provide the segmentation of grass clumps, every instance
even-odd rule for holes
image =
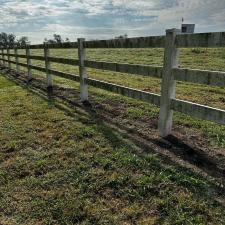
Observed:
[[[55,107],[53,103],[49,103],[17,86],[0,76],[0,141],[1,145],[0,154],[0,220],[3,225],[19,224],[69,224],[167,224],[224,224],[224,205],[217,200],[223,197],[214,185],[197,175],[175,165],[165,163],[158,155],[149,152],[145,153],[136,152],[136,146],[126,140],[117,132],[108,127],[100,121],[96,124],[90,115],[74,112],[74,116],[69,115]]]

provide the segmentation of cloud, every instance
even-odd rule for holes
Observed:
[[[197,31],[201,31],[205,32],[209,31],[224,30],[225,18],[225,0],[59,0],[55,1],[49,0],[0,0],[1,7],[0,10],[0,30],[15,33],[18,35],[24,34],[28,34],[34,42],[40,42],[47,36],[57,33],[63,34],[64,36],[75,37],[81,36],[89,38],[109,38],[126,32],[130,36],[156,35],[165,33],[165,29],[180,26],[182,16],[186,22],[196,23]]]

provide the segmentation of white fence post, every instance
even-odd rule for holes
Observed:
[[[176,88],[176,83],[174,77],[172,73],[172,69],[178,67],[179,51],[180,50],[175,47],[175,43],[176,35],[180,33],[181,31],[177,29],[168,29],[170,30],[166,30],[166,40],[165,44],[164,61],[164,65],[162,81],[161,90],[161,98],[160,109],[159,122],[159,126],[160,136],[165,137],[172,133],[171,132],[172,128],[173,110],[171,110],[171,98],[175,98]]]
[[[3,52],[2,54],[1,52],[1,57],[0,61],[2,61],[2,64],[3,66],[3,60],[2,60],[3,58],[3,54],[2,56]],[[2,52],[2,48],[1,51]]]
[[[8,46],[7,50],[8,62],[8,66],[10,70],[11,68],[11,64],[10,60],[11,60],[10,54],[10,50]]]
[[[18,48],[16,47],[15,46],[14,51],[16,63],[16,69],[18,75],[20,72],[19,60],[18,53]]]
[[[1,47],[1,57],[2,65],[4,65],[3,56],[3,49]]]
[[[31,66],[30,51],[29,45],[26,45],[26,53],[27,61],[28,75],[28,80],[29,82],[32,78],[32,71],[30,66]]]
[[[44,43],[44,50],[45,66],[46,71],[47,87],[48,89],[52,89],[53,85],[53,78],[50,72],[51,68],[50,61],[49,62],[48,57],[50,57],[50,51],[47,43]]]
[[[85,83],[85,78],[87,78],[87,72],[85,67],[84,62],[86,58],[86,48],[85,50],[84,45],[85,39],[81,38],[80,38],[78,40],[78,48],[79,66],[80,83],[81,101],[83,102],[88,101],[88,86],[86,82]]]
[[[2,53],[3,63],[4,68],[6,66],[4,53],[4,49],[2,49]]]

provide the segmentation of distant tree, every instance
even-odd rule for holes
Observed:
[[[70,41],[71,40],[67,37],[65,40],[65,42],[69,43]]]
[[[16,43],[15,38],[16,40],[16,36],[13,34],[8,34],[8,46],[10,47],[14,47]]]
[[[50,44],[55,44],[57,42],[55,40],[51,39],[49,39],[48,42]]]
[[[18,40],[16,40],[16,36],[13,34],[8,34],[4,32],[0,33],[0,46],[3,47],[7,48],[8,47],[13,47],[17,45],[20,46],[25,46],[28,42],[28,37],[24,36],[22,37]]]
[[[50,44],[55,44],[57,42],[53,39],[49,39],[45,38],[44,41],[45,43]]]
[[[17,40],[18,45],[22,47],[26,46],[26,45],[29,41],[28,42],[28,37],[26,36],[22,36],[21,38]]]
[[[45,42],[49,44],[63,43],[64,41],[61,36],[62,35],[54,34],[53,37],[53,39],[49,39],[45,38],[44,41]]]
[[[61,36],[62,35],[54,34],[53,36],[56,43],[63,43],[64,42]]]
[[[129,35],[126,34],[122,35],[115,37],[115,39],[125,39],[129,37],[127,36]]]
[[[8,45],[8,37],[7,33],[3,32],[0,34],[0,43],[1,47],[7,47]]]
[[[0,46],[2,47],[6,47],[4,48],[9,47],[13,47],[16,43],[15,38],[16,40],[16,36],[13,34],[8,34],[4,32],[3,32],[1,33],[0,34]]]

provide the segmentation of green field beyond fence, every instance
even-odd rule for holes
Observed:
[[[81,101],[88,101],[88,85],[92,86],[150,103],[160,107],[159,122],[159,129],[161,136],[165,137],[171,134],[172,130],[173,116],[173,111],[177,111],[198,118],[211,121],[220,124],[225,125],[225,110],[211,107],[192,102],[179,99],[176,98],[176,81],[188,82],[220,87],[224,88],[225,84],[225,72],[194,69],[181,69],[178,65],[180,48],[202,47],[211,48],[221,48],[225,46],[225,33],[180,34],[180,30],[172,29],[166,31],[166,36],[160,36],[120,39],[96,41],[86,41],[83,39],[78,39],[78,42],[57,44],[32,45],[25,48],[26,54],[24,55],[18,54],[18,49],[14,48],[15,54],[10,54],[10,48],[7,49],[7,54],[4,53],[4,49],[2,49],[2,60],[4,65],[7,61],[10,69],[12,63],[17,64],[17,72],[19,72],[19,66],[28,67],[28,80],[32,79],[32,69],[37,70],[42,72],[46,72],[47,78],[47,85],[49,89],[53,86],[53,75],[80,82]],[[92,61],[86,59],[86,49],[92,48],[126,48],[132,48],[136,49],[141,48],[164,48],[164,56],[163,67],[153,65],[133,64],[118,63],[114,62],[113,63],[101,61]],[[90,68],[102,70],[160,78],[162,79],[160,95],[155,93],[149,92],[99,80],[88,77],[86,68]],[[63,48],[78,48],[78,59],[70,59],[62,57],[55,58],[50,56],[50,48],[58,49]],[[69,65],[79,66],[79,75],[72,74],[52,69],[51,63],[57,63]],[[30,49],[40,49],[41,47],[44,51],[44,56],[31,55]],[[45,61],[45,67],[36,66],[31,63],[31,59]],[[19,58],[26,58],[27,64],[19,62]],[[15,57],[16,61],[11,61],[9,57]]]
[[[165,37],[148,38],[139,43],[136,39],[131,39],[124,43],[124,49],[120,40],[85,43],[86,59],[78,57],[77,43],[47,46],[41,45],[29,46],[31,50],[23,49],[8,49],[8,54],[4,51],[4,58],[0,58],[1,67],[0,82],[0,225],[70,225],[74,224],[85,225],[99,224],[182,225],[225,225],[225,202],[223,174],[216,178],[216,172],[224,170],[225,127],[223,118],[225,107],[225,96],[224,77],[225,65],[224,32],[215,34],[195,34],[187,39],[179,34],[174,47],[180,47],[179,65],[169,70],[170,77],[177,79],[176,86],[176,99],[170,96],[171,108],[167,108],[167,113],[175,108],[172,133],[185,145],[168,144],[158,133],[158,125],[163,75]],[[53,95],[60,94],[63,99],[48,99],[47,91],[38,90],[37,85],[45,83],[44,90],[48,87],[53,88]],[[88,84],[88,89],[83,88],[84,96],[93,104],[90,110],[79,101],[80,88]],[[210,156],[211,161],[197,161],[196,148],[205,156]],[[193,151],[190,156],[191,162],[183,160],[185,146]],[[196,106],[210,111],[203,120],[198,114]],[[184,100],[187,105],[194,104],[193,111],[183,106]],[[23,85],[31,90],[19,86],[8,78]],[[160,48],[148,48],[154,44]],[[179,112],[185,110],[189,115]],[[27,79],[34,79],[26,84]],[[123,126],[128,128],[123,132]],[[178,99],[182,99],[181,106]],[[66,100],[71,101],[70,106]]]

